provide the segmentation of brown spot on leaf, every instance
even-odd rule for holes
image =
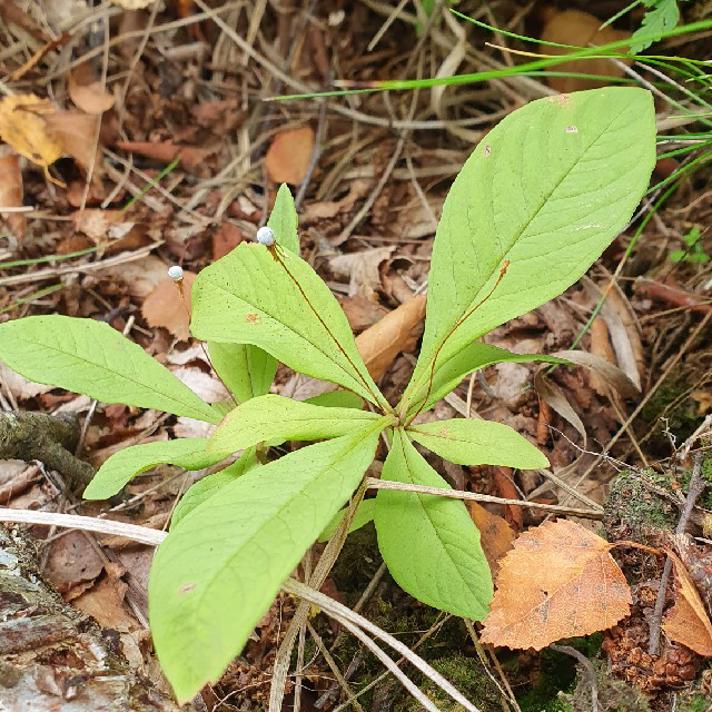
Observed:
[[[255,323],[257,322],[259,317],[256,313],[248,313],[246,316],[246,321],[250,323]]]
[[[196,585],[194,582],[189,582],[183,584],[179,586],[178,590],[178,594],[185,595],[191,592],[195,589]]]

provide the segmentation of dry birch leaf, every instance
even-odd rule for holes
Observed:
[[[671,552],[668,552],[672,559],[676,578],[676,597],[675,604],[666,616],[662,626],[669,638],[684,645],[699,654],[706,657],[712,657],[712,624],[696,587],[682,561]]]
[[[545,523],[522,534],[514,543],[514,548],[501,560],[496,589],[490,613],[484,622],[482,642],[517,649],[541,649],[560,639],[585,635],[610,628],[629,613],[632,600],[630,590],[621,570],[609,553],[612,545],[589,530],[568,520]]]

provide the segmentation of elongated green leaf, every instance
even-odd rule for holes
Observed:
[[[458,418],[411,426],[408,430],[408,435],[417,442],[445,459],[460,465],[470,465],[489,464],[524,469],[540,469],[549,466],[548,460],[542,452],[509,426],[495,422],[479,419]]]
[[[409,412],[426,397],[433,371],[454,358],[473,341],[496,326],[534,308],[557,295],[575,282],[625,227],[648,184],[655,159],[655,123],[651,93],[637,88],[608,87],[533,101],[505,118],[479,143],[454,182],[446,200],[434,245],[429,282],[426,325],[421,352],[411,381],[400,406]]]
[[[364,400],[352,392],[340,390],[333,390],[308,398],[303,402],[326,407],[332,407],[362,409],[364,406]]]
[[[362,500],[357,509],[353,519],[348,529],[348,533],[355,531],[364,526],[374,519],[376,499],[372,498],[366,500]],[[335,515],[324,530],[320,535],[318,540],[323,543],[329,540],[334,533],[343,519],[349,508],[344,508]]]
[[[433,406],[436,402],[452,391],[466,376],[475,371],[493,364],[503,362],[515,362],[519,363],[540,362],[564,365],[570,363],[563,359],[546,355],[532,354],[517,354],[504,349],[480,342],[473,342],[447,360],[440,363],[434,375],[430,394],[420,409],[426,410]]]
[[[264,350],[250,344],[237,344],[209,342],[208,349],[213,367],[240,404],[253,397],[268,393],[275,376],[277,365],[276,360]],[[298,219],[293,198],[286,184],[282,184],[279,188],[273,209],[267,224],[273,229],[277,244],[299,256]]]
[[[251,398],[263,395],[269,392],[277,369],[277,362],[271,355],[258,347],[247,344],[222,343],[212,341],[207,343],[211,362],[216,372],[239,403],[245,402]]]
[[[404,491],[379,490],[376,498],[375,519],[379,548],[391,574],[401,588],[428,605],[468,618],[479,620],[485,617],[493,594],[491,574],[480,544],[480,536],[462,501]],[[382,478],[403,483],[448,488],[449,484],[422,458],[402,430],[395,430],[391,451],[383,467]]]
[[[198,470],[216,463],[230,454],[229,452],[220,452],[216,449],[210,452],[206,452],[207,438],[180,438],[170,441],[152,442],[128,447],[115,453],[103,463],[83,493],[84,499],[95,500],[107,499],[120,491],[132,478],[161,464],[172,464],[187,470]]]
[[[337,383],[374,403],[386,404],[359,354],[349,325],[343,312],[327,286],[308,264],[287,250],[279,249],[276,257],[263,245],[242,243],[230,253],[202,271],[196,279],[193,288],[193,333],[199,338],[210,341],[254,344],[273,354],[276,359],[297,371],[320,379]]]
[[[32,381],[55,386],[87,395],[100,401],[154,409],[214,423],[220,420],[220,415],[171,373],[147,354],[144,350],[107,324],[93,320],[54,315],[28,317],[0,324],[0,359],[11,368]]]
[[[149,581],[149,609],[151,630],[161,666],[181,703],[189,700],[207,682],[217,680],[232,658],[239,653],[256,624],[268,609],[281,584],[358,483],[374,455],[380,429],[386,424],[378,421],[354,434],[303,448],[265,466],[255,468],[221,489],[219,496],[207,500],[185,516],[157,549]]]
[[[298,234],[298,218],[293,198],[287,184],[282,184],[278,190],[274,206],[267,224],[274,231],[276,243],[299,256],[300,250]]]
[[[248,449],[235,462],[219,471],[204,477],[192,485],[185,493],[176,506],[171,517],[171,527],[175,527],[185,516],[204,502],[217,494],[226,485],[231,483],[251,469],[259,464],[254,449]]]
[[[280,443],[289,440],[317,440],[336,437],[348,434],[379,419],[377,414],[361,410],[313,405],[276,395],[265,395],[247,401],[229,413],[211,437],[209,447],[218,451],[236,451],[264,442]]]

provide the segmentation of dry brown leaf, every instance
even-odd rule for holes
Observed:
[[[84,174],[88,173],[94,156],[96,152],[94,142],[97,126],[100,117],[77,111],[59,111],[45,116],[45,124],[61,148],[61,153],[74,159]],[[98,178],[101,161],[95,160],[94,175]]]
[[[0,155],[0,207],[21,207],[23,203],[23,185],[20,167],[20,157],[15,152],[5,155]],[[7,224],[15,237],[20,241],[24,238],[26,227],[26,217],[23,213],[7,212],[0,214]]]
[[[359,351],[372,377],[377,380],[384,374],[399,353],[413,349],[422,332],[426,300],[424,295],[418,295],[407,301],[391,312],[378,322],[360,334],[356,340]]]
[[[671,552],[667,552],[672,557],[676,580],[676,597],[674,606],[667,614],[662,625],[663,629],[669,638],[684,645],[699,654],[706,657],[712,657],[712,624],[696,587],[682,561]]]
[[[471,516],[480,533],[482,547],[493,575],[498,572],[500,559],[512,548],[515,537],[515,531],[504,518],[488,511],[487,509],[476,502],[470,500],[467,504]]]
[[[12,370],[4,364],[0,362],[0,382],[17,400],[26,400],[48,392],[53,389],[53,386],[40,384],[29,381],[19,374]]]
[[[100,114],[112,108],[115,102],[115,98],[112,94],[107,92],[95,75],[90,62],[84,62],[75,68],[69,75],[68,88],[69,96],[77,107],[88,114]]]
[[[120,210],[104,210],[98,209],[86,209],[75,212],[72,217],[76,230],[84,234],[96,243],[101,243],[108,240],[110,228],[122,222],[125,216],[124,212]]]
[[[92,581],[101,573],[104,567],[101,559],[91,541],[83,531],[70,530],[51,543],[43,572],[55,588],[69,600],[75,596],[68,595],[70,590],[79,584]]]
[[[172,279],[166,278],[160,281],[142,304],[142,315],[150,326],[165,328],[178,339],[183,340],[189,338],[189,331],[191,296],[192,285],[196,275],[186,271],[183,275],[183,279],[179,287]],[[183,290],[181,299],[179,289]]]
[[[610,628],[629,613],[632,597],[624,575],[609,553],[612,545],[589,530],[567,519],[545,523],[522,534],[514,543],[514,547],[500,563],[496,592],[482,632],[482,642],[517,649],[541,649],[562,638],[586,635]]]
[[[373,297],[375,290],[381,286],[380,272],[379,270],[381,263],[388,259],[395,248],[391,246],[368,249],[358,252],[340,254],[329,259],[329,266],[336,276],[349,278],[349,296],[362,295],[366,297]]]
[[[630,33],[624,32],[609,26],[599,30],[602,22],[591,14],[577,10],[567,10],[554,13],[543,28],[541,39],[547,42],[554,42],[585,47],[593,45],[601,45],[630,37]],[[625,74],[621,66],[609,60],[601,58],[566,62],[557,66],[557,71],[590,74],[611,77],[620,77]],[[565,93],[604,86],[604,82],[578,77],[557,77],[546,77],[547,83],[559,92]],[[569,48],[552,46],[547,48],[547,54],[560,55],[570,52]]]
[[[169,141],[159,143],[147,142],[117,142],[116,145],[119,149],[144,156],[157,161],[168,163],[179,157],[181,167],[192,170],[204,163],[208,156],[215,152],[215,149],[210,149],[178,145]]]
[[[265,169],[270,180],[279,183],[300,184],[306,175],[311,159],[315,138],[313,129],[307,126],[278,132],[272,142],[265,157]]]
[[[0,137],[22,155],[46,169],[62,155],[62,147],[46,123],[46,117],[56,112],[55,107],[48,101],[31,94],[5,96],[0,102]]]

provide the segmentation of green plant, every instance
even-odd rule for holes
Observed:
[[[411,380],[395,407],[385,399],[361,359],[347,320],[327,286],[298,254],[297,217],[287,188],[281,188],[267,231],[260,230],[258,243],[241,245],[198,275],[193,288],[193,334],[207,343],[214,367],[239,403],[229,411],[206,405],[174,376],[106,324],[58,316],[29,317],[0,325],[0,358],[28,378],[82,392],[100,400],[149,407],[217,424],[213,437],[130,447],[107,460],[84,494],[90,498],[108,498],[137,473],[163,461],[194,469],[218,462],[240,449],[244,452],[236,464],[193,485],[177,508],[169,535],[156,552],[149,588],[150,623],[159,660],[179,699],[186,700],[219,675],[243,646],[286,578],[345,503],[353,498],[337,534],[351,523],[364,492],[360,484],[382,436],[390,446],[381,477],[403,484],[401,490],[381,490],[360,521],[374,517],[380,550],[395,580],[409,593],[434,607],[473,619],[485,617],[492,594],[491,576],[473,523],[461,501],[415,491],[411,485],[450,487],[416,449],[416,443],[457,464],[496,464],[528,469],[546,468],[548,459],[519,434],[499,423],[465,419],[420,423],[416,420],[471,372],[497,361],[552,360],[538,355],[516,355],[480,341],[489,330],[555,297],[576,281],[624,227],[647,187],[655,158],[654,114],[651,94],[638,88],[609,88],[537,100],[512,113],[487,134],[465,163],[446,200],[434,243],[423,345]],[[278,361],[301,373],[336,384],[369,404],[367,411],[334,403],[303,403],[267,393]],[[267,445],[288,441],[322,441],[263,464]]]
[[[676,263],[683,262],[694,264],[703,264],[709,262],[711,258],[704,249],[701,238],[701,232],[699,227],[695,226],[687,234],[681,237],[686,247],[683,249],[676,249],[671,251],[668,256],[671,261]]]

